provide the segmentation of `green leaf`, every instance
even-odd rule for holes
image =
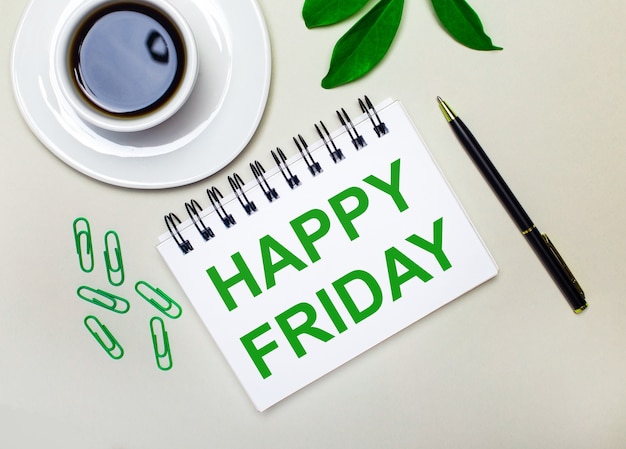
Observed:
[[[351,16],[364,7],[370,0],[305,0],[302,11],[302,15],[307,28],[312,28],[334,24],[342,21]]]
[[[380,62],[389,49],[398,29],[402,15],[404,0],[381,0],[369,11],[351,28],[341,37],[334,47],[328,72],[322,81],[322,87],[328,89],[350,82],[364,75]]]
[[[436,14],[443,26],[455,40],[467,47],[478,50],[501,50],[501,47],[494,46],[489,36],[485,34],[480,18],[474,10],[467,4],[465,0],[431,0]]]

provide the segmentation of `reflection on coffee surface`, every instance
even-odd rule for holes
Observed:
[[[163,104],[174,94],[183,75],[185,55],[180,35],[176,28],[163,14],[151,7],[129,3],[122,3],[103,8],[90,15],[82,24],[75,36],[70,55],[70,65],[79,89],[89,102],[106,113],[121,116],[137,116],[154,110]]]

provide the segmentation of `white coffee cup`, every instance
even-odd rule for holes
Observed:
[[[198,53],[192,29],[179,11],[166,0],[82,0],[67,16],[59,29],[53,52],[53,69],[63,96],[83,120],[102,129],[119,132],[141,131],[158,125],[174,115],[183,105],[193,90],[198,72]]]

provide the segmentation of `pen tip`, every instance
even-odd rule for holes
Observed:
[[[439,106],[447,122],[451,122],[452,120],[456,118],[456,114],[454,112],[444,100],[439,96],[437,96],[437,100],[439,104]]]

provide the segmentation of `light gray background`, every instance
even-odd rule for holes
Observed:
[[[429,0],[406,1],[402,26],[386,59],[367,78],[330,91],[319,87],[334,44],[348,25],[308,31],[300,18],[301,1],[260,0],[272,42],[273,76],[267,109],[255,137],[238,159],[217,175],[196,185],[164,191],[133,191],[96,182],[63,164],[34,137],[17,110],[11,89],[9,64],[12,39],[26,0],[4,1],[0,18],[0,175],[2,255],[0,261],[0,445],[4,448],[358,448],[613,448],[626,446],[626,290],[623,283],[626,147],[624,2],[620,0],[589,1],[569,0],[500,2],[471,0],[495,43],[504,47],[502,52],[483,53],[466,49],[451,39],[436,22]],[[213,184],[227,191],[226,176],[236,170],[247,174],[247,163],[255,158],[270,166],[269,151],[279,145],[293,155],[292,135],[299,132],[314,140],[312,124],[320,119],[332,123],[338,106],[356,114],[355,99],[367,93],[375,102],[387,97],[402,100],[500,267],[499,276],[263,413],[257,413],[155,250],[156,237],[164,231],[162,215],[172,210],[184,215],[183,203]],[[101,271],[89,278],[77,269],[71,223],[79,215],[90,219],[98,256],[102,250],[101,236],[110,228],[118,231],[123,247],[129,297],[135,280],[152,279],[182,302],[184,317],[168,324],[175,367],[165,374],[156,369],[145,328],[152,312],[139,304],[113,323],[125,340],[126,357],[116,362],[103,355],[81,323],[91,309],[75,297],[75,287],[94,278],[106,282]],[[473,130],[532,217],[552,237],[587,293],[590,308],[580,316],[574,314],[449,130],[434,100],[438,94],[447,99]]]

